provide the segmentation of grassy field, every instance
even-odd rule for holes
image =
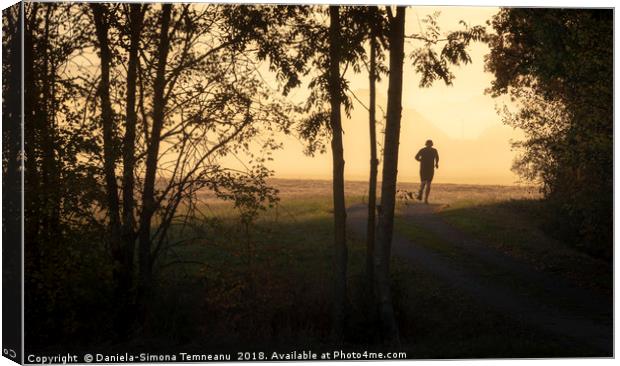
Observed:
[[[440,215],[446,220],[455,226],[481,239],[491,247],[514,257],[533,264],[538,270],[554,273],[566,278],[582,287],[611,294],[613,287],[613,279],[611,275],[611,263],[591,256],[568,246],[546,235],[543,229],[546,223],[545,218],[545,211],[542,203],[535,200],[509,200],[466,205],[459,205],[439,210]]]
[[[201,197],[209,204],[203,209],[212,218],[195,228],[197,239],[184,241],[167,252],[156,267],[160,294],[153,308],[153,334],[166,334],[164,338],[150,340],[163,344],[183,344],[186,349],[214,350],[237,349],[241,343],[249,349],[306,349],[328,347],[332,257],[332,224],[331,185],[329,181],[274,180],[272,184],[280,190],[278,206],[262,213],[256,223],[248,227],[242,225],[235,210],[207,195]],[[394,300],[404,348],[411,357],[421,358],[586,356],[597,354],[585,346],[526,327],[502,314],[480,305],[471,295],[454,289],[451,285],[394,257],[392,269]],[[539,197],[535,189],[523,187],[483,186],[439,184],[433,187],[431,199],[437,211],[445,220],[496,249],[533,264],[544,270],[551,270],[569,278],[581,278],[587,287],[610,289],[609,266],[597,269],[600,262],[547,238],[539,227],[540,218],[533,214]],[[365,240],[351,235],[348,240],[349,254],[349,310],[347,344],[351,349],[374,349],[375,337],[364,304],[369,289],[364,280]],[[446,245],[422,228],[408,225],[398,216],[395,230],[459,261],[464,258],[464,254]],[[347,182],[347,205],[367,202],[365,182]],[[406,191],[416,191],[417,184],[403,184],[398,186],[401,199]],[[472,271],[485,270],[471,263]],[[399,210],[408,202],[400,199]],[[187,237],[189,233],[178,233],[179,237]]]

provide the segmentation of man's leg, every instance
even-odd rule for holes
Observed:
[[[430,193],[431,187],[431,182],[429,179],[426,184],[425,201],[424,201],[427,205],[428,203],[428,198]]]
[[[418,194],[417,197],[418,200],[422,200],[422,196],[424,191],[425,186],[427,182],[426,180],[422,180],[421,183],[420,189]]]

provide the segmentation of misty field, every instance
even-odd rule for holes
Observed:
[[[241,343],[249,350],[274,349],[288,350],[297,349],[330,350],[329,335],[333,234],[331,183],[326,181],[274,180],[270,183],[279,189],[279,204],[261,213],[252,225],[244,225],[233,207],[206,195],[202,197],[209,219],[198,228],[200,239],[188,240],[188,233],[178,234],[179,244],[163,256],[155,270],[161,293],[153,307],[151,333],[160,335],[142,342],[163,345],[183,345],[188,349],[238,350]],[[540,327],[493,305],[494,294],[489,292],[490,304],[468,288],[416,265],[397,254],[392,256],[392,287],[395,309],[401,332],[402,348],[416,358],[593,356],[601,354],[597,345],[583,343],[571,335]],[[609,265],[561,244],[543,234],[539,216],[534,215],[539,196],[533,187],[521,187],[438,184],[433,186],[429,211],[463,234],[475,238],[489,250],[536,268],[543,275],[557,275],[581,289],[595,292],[606,299],[611,290],[611,270]],[[433,233],[407,214],[410,209],[425,208],[423,204],[407,199],[406,191],[416,192],[417,184],[400,184],[395,234],[437,255],[446,265],[523,296],[545,303],[557,304],[569,311],[574,310],[566,299],[559,301],[533,284],[515,280],[502,271],[501,265],[488,265],[464,249]],[[370,291],[365,275],[365,237],[355,228],[356,224],[351,217],[348,222],[348,282],[349,312],[345,347],[382,350],[371,330],[370,310],[363,307]],[[347,207],[366,203],[366,182],[346,182]]]
[[[529,186],[480,185],[458,184],[450,184],[434,183],[432,187],[432,195],[431,200],[435,203],[448,204],[453,203],[497,201],[515,199],[535,199],[541,197],[537,187]],[[332,182],[327,180],[271,179],[268,183],[279,190],[279,196],[285,202],[290,199],[303,198],[331,197]],[[349,203],[358,198],[366,198],[368,189],[368,182],[362,181],[345,181],[345,190]],[[419,188],[419,183],[412,183],[406,182],[397,184],[397,190],[401,192],[409,191],[416,192]],[[213,194],[206,192],[202,197],[213,199]]]

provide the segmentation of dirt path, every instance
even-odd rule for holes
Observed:
[[[493,268],[497,276],[484,276],[439,252],[413,242],[395,232],[392,247],[393,255],[403,258],[414,266],[427,272],[468,293],[479,302],[512,317],[516,321],[536,327],[550,333],[588,344],[611,356],[613,348],[612,305],[611,299],[576,287],[562,278],[536,270],[533,266],[494,250],[480,241],[470,237],[447,223],[433,212],[433,207],[414,203],[405,209],[405,219],[414,221],[419,226],[430,232],[447,244],[466,251],[469,259],[473,259]],[[367,209],[365,205],[355,205],[348,209],[348,223],[350,230],[360,237],[365,235]],[[532,293],[545,295],[533,297]]]

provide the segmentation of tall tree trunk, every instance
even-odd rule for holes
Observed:
[[[367,275],[370,280],[371,288],[374,288],[374,265],[373,260],[375,241],[375,224],[376,202],[376,194],[378,167],[376,135],[376,80],[377,76],[376,63],[376,50],[377,44],[375,35],[373,33],[370,40],[370,58],[369,81],[370,86],[369,109],[369,124],[370,146],[370,164],[369,187],[369,196],[367,226]]]
[[[139,279],[138,300],[141,311],[142,322],[146,322],[146,307],[151,287],[152,273],[151,242],[151,221],[156,209],[156,202],[154,194],[161,131],[164,123],[165,101],[165,75],[169,46],[169,27],[171,11],[171,4],[163,4],[162,8],[161,23],[157,56],[158,61],[154,86],[153,109],[153,123],[147,147],[146,168],[143,192],[143,199],[139,231]]]
[[[142,9],[142,5],[134,3],[129,5],[130,9],[129,21],[131,33],[130,34],[130,45],[127,76],[127,91],[126,120],[125,133],[123,141],[123,221],[122,230],[124,259],[127,264],[127,269],[131,272],[131,267],[133,263],[133,258],[135,238],[135,229],[134,208],[135,204],[134,195],[134,177],[135,155],[136,123],[137,119],[136,102],[136,94],[137,72],[139,61],[138,53],[140,45],[140,40],[144,13]]]
[[[108,36],[109,26],[109,15],[106,5],[99,3],[91,3],[97,38],[100,50],[101,68],[101,78],[98,92],[101,100],[101,118],[103,133],[104,155],[104,170],[109,221],[109,240],[113,258],[120,264],[122,263],[120,241],[120,222],[118,188],[115,172],[116,160],[116,154],[114,144],[114,140],[113,111],[110,96],[110,70],[112,59]],[[120,273],[116,273],[117,278]]]
[[[137,114],[136,109],[136,94],[137,72],[139,65],[138,51],[143,23],[144,12],[141,4],[129,4],[129,14],[128,25],[130,29],[129,52],[127,76],[127,91],[125,131],[122,150],[123,158],[123,210],[121,231],[122,249],[122,271],[117,294],[123,308],[119,317],[117,329],[122,336],[127,335],[127,326],[132,320],[130,294],[133,282],[134,254],[136,237],[134,211],[135,204],[134,193],[134,185],[135,147]]]
[[[340,22],[338,6],[330,6],[329,49],[329,70],[328,79],[331,106],[330,123],[332,134],[331,142],[333,165],[333,189],[334,223],[335,236],[334,241],[334,276],[332,322],[332,338],[335,342],[339,342],[343,339],[347,293],[347,257],[346,234],[346,213],[344,193],[344,166],[341,115],[340,107],[341,103],[340,77],[339,70],[341,56],[340,45]]]
[[[404,35],[405,7],[397,7],[396,16],[392,15],[391,10],[388,6],[389,25],[390,69],[388,91],[387,117],[385,131],[383,169],[381,193],[381,206],[379,213],[377,231],[377,244],[375,248],[375,261],[377,296],[379,315],[382,323],[384,340],[389,344],[399,344],[399,333],[394,313],[390,289],[389,266],[394,219],[400,128],[402,105],[403,63],[404,57]]]

